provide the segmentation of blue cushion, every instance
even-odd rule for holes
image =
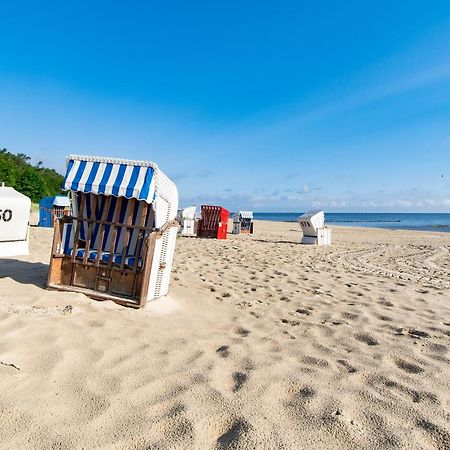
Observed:
[[[126,255],[125,258],[125,265],[130,267],[134,266],[135,258],[134,256],[130,256]],[[121,265],[122,261],[122,254],[114,254],[113,259],[113,264],[117,265]],[[91,250],[89,253],[88,260],[92,261],[96,261],[97,255],[97,250]],[[109,262],[110,256],[110,252],[102,252],[101,259],[102,262]],[[82,259],[85,255],[85,249],[81,248],[82,249],[77,249],[77,253],[76,257]],[[139,258],[138,267],[142,267],[142,258]],[[68,255],[72,255],[73,250],[69,249]]]

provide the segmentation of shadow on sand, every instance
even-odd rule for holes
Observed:
[[[12,259],[0,259],[0,279],[8,277],[22,284],[32,284],[41,288],[45,288],[47,281],[48,265],[40,262],[31,262]]]
[[[266,243],[279,244],[296,244],[300,243],[298,241],[286,240],[279,240],[261,239],[253,239],[253,241],[258,242]]]

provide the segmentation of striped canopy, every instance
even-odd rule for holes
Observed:
[[[84,156],[70,155],[68,158],[67,170],[63,186],[64,190],[96,194],[110,195],[118,197],[134,198],[138,200],[142,200],[148,203],[152,203],[155,197],[155,173],[158,168],[154,163],[142,161],[137,161],[108,158]]]
[[[240,218],[245,219],[253,219],[253,212],[251,211],[239,211],[238,213],[240,217]]]

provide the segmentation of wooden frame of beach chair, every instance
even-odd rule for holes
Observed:
[[[174,184],[159,172],[159,179],[163,181],[172,196],[172,202],[159,198],[156,193],[149,195],[152,201],[89,192],[71,191],[73,210],[73,216],[65,216],[56,221],[48,278],[48,288],[83,293],[94,299],[101,300],[112,300],[120,304],[137,308],[144,306],[147,300],[156,298],[167,293],[178,222],[173,218],[176,214],[178,198]],[[103,164],[116,165],[124,161],[97,158]],[[125,161],[129,166],[139,162]],[[149,166],[156,171],[157,166]],[[90,184],[87,190],[92,191]],[[158,211],[161,217],[157,218]]]

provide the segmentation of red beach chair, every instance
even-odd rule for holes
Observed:
[[[220,239],[227,239],[227,230],[229,214],[229,211],[222,207],[218,206],[202,205],[201,208],[202,217],[198,225],[198,237],[204,237]]]

